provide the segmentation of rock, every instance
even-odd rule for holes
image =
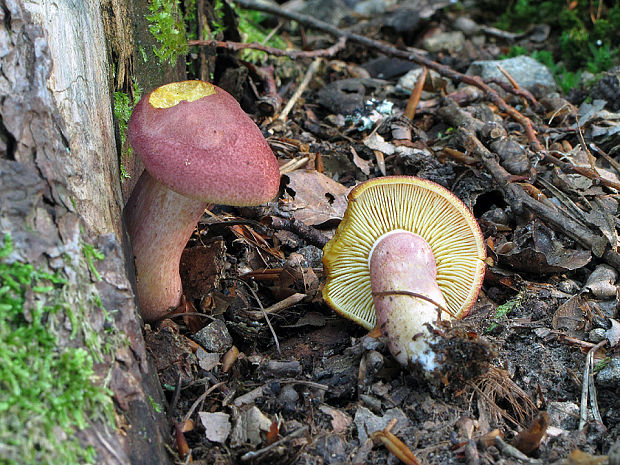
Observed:
[[[617,287],[614,285],[618,276],[618,272],[609,265],[601,264],[590,274],[584,287],[591,292],[594,297],[598,299],[609,299],[617,296]]]
[[[229,415],[223,412],[216,412],[212,413],[206,412],[198,412],[202,424],[205,429],[205,436],[210,441],[224,444],[228,437],[231,427],[229,419]]]
[[[222,353],[231,347],[233,341],[224,322],[220,320],[214,320],[214,321],[193,335],[192,338],[195,342],[199,343],[207,352],[213,352]]]
[[[578,292],[581,286],[575,281],[571,279],[566,279],[558,283],[558,288],[559,290],[568,294],[574,294]]]
[[[216,353],[208,352],[201,347],[196,352],[196,356],[198,360],[198,363],[201,368],[206,371],[210,371],[217,366],[220,362],[220,354]]]
[[[593,343],[597,343],[601,341],[606,338],[606,330],[603,328],[595,328],[590,331],[588,335],[589,341]]]
[[[374,414],[368,409],[364,407],[359,407],[356,412],[354,420],[357,428],[359,444],[364,444],[370,435],[375,432],[383,429],[395,418],[397,419],[397,423],[394,432],[396,434],[398,430],[403,430],[409,425],[409,421],[403,411],[397,408],[387,410],[383,416],[381,417]]]
[[[454,22],[453,26],[465,34],[471,36],[477,34],[481,29],[480,25],[470,18],[466,16],[459,16]]]
[[[551,420],[551,425],[566,430],[576,430],[578,426],[580,412],[579,411],[579,406],[572,402],[549,402],[547,410]]]
[[[256,446],[263,441],[263,435],[269,431],[272,423],[272,420],[264,414],[254,405],[247,410],[241,412],[237,418],[230,436],[230,445],[232,448],[248,444]]]
[[[558,88],[552,74],[547,67],[529,56],[519,56],[517,57],[504,60],[498,60],[476,61],[472,63],[467,71],[467,75],[477,75],[485,79],[499,79],[508,83],[508,81],[498,68],[498,64],[507,71],[521,87],[531,91],[538,89],[540,93],[547,93],[555,91]]]
[[[599,301],[595,302],[596,307],[608,318],[614,318],[616,314],[618,307],[618,300],[614,298],[615,299],[604,301]]]
[[[440,32],[425,39],[422,43],[422,47],[428,51],[434,53],[444,52],[445,53],[457,53],[462,50],[465,39],[464,34],[460,31],[456,31],[452,32]]]
[[[285,384],[278,395],[278,403],[281,409],[285,412],[295,412],[297,403],[299,399],[299,395],[292,384]]]
[[[380,14],[385,12],[387,8],[386,2],[382,0],[365,0],[356,3],[353,9],[356,13],[365,16],[370,16]]]
[[[617,112],[620,111],[620,66],[616,66],[616,67],[604,74],[600,80],[593,86],[591,93],[592,99],[601,99],[607,102],[606,107],[611,111]]]
[[[317,19],[331,24],[336,25],[342,21],[350,10],[343,0],[311,0],[306,2],[300,12],[313,17]]]
[[[325,107],[333,113],[350,114],[362,108],[365,97],[365,86],[357,79],[351,78],[332,82],[319,91],[319,103]]]
[[[401,7],[402,8],[397,8],[386,15],[383,22],[386,27],[394,29],[397,33],[405,36],[413,34],[419,27],[421,15],[420,16],[421,11],[417,8]]]
[[[620,357],[613,357],[608,364],[604,368],[600,370],[596,376],[596,383],[598,387],[612,389],[617,389],[620,384]]]
[[[418,81],[422,73],[422,67],[417,67],[410,70],[397,81],[396,90],[403,93],[410,94],[413,89]],[[426,80],[425,87],[428,83],[435,82],[439,82],[447,84],[446,80],[442,78],[440,74],[433,70],[429,70]]]

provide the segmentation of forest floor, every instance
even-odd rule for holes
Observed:
[[[465,74],[474,60],[493,61],[517,45],[529,50],[554,49],[557,38],[542,24],[516,37],[474,22],[475,16],[437,8],[413,9],[404,3],[370,16],[344,11],[338,27],[350,36],[339,41],[330,30],[302,16],[303,36],[280,16],[271,20],[292,48],[308,51],[292,58],[270,56],[261,66],[237,59],[231,44],[221,48],[216,83],[236,96],[262,129],[280,163],[283,176],[280,197],[265,207],[242,209],[215,207],[201,221],[183,256],[182,273],[186,302],[174,317],[147,328],[147,344],[155,359],[175,427],[170,449],[177,463],[227,464],[233,463],[296,464],[398,464],[397,453],[407,463],[443,464],[456,463],[606,463],[620,433],[620,371],[617,279],[620,259],[616,251],[620,181],[619,123],[618,70],[588,88],[582,86],[566,95],[538,75],[541,65],[518,61],[504,67],[518,87],[496,73],[477,80]],[[360,182],[386,175],[411,175],[429,179],[451,190],[472,210],[480,225],[487,247],[487,271],[480,295],[469,315],[446,328],[437,347],[445,355],[440,368],[431,374],[397,365],[382,339],[335,313],[323,300],[322,246],[332,237],[346,209],[348,190]]]

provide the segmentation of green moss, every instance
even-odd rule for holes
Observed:
[[[121,155],[120,164],[121,180],[129,179],[130,175],[127,171],[125,164],[128,159],[132,156],[132,147],[127,143],[127,125],[132,113],[133,108],[139,101],[141,93],[137,84],[134,80],[133,87],[133,99],[126,93],[118,91],[114,93],[114,114],[118,124],[121,143]]]
[[[163,411],[161,404],[157,403],[149,394],[148,399],[153,409],[156,413],[162,413]]]
[[[231,5],[238,18],[238,29],[243,42],[249,43],[256,42],[271,47],[284,49],[287,45],[279,36],[275,35],[268,37],[269,33],[261,24],[268,18],[268,15],[258,11],[247,10],[239,8],[232,4]],[[210,25],[210,31],[205,30],[205,37],[201,38],[205,40],[218,38],[226,29],[224,22],[224,18],[225,14],[222,0],[215,0],[213,5],[214,17]],[[185,20],[189,38],[197,38],[198,31],[195,17],[195,0],[185,0]],[[268,56],[265,52],[249,49],[244,49],[239,52],[240,58],[253,63],[259,63],[265,61]]]
[[[244,42],[250,43],[254,42],[263,44],[270,47],[283,49],[287,46],[282,39],[275,34],[265,42],[268,36],[268,32],[260,24],[268,17],[261,12],[248,10],[236,9],[239,16],[239,30],[242,36]],[[241,52],[242,59],[256,63],[264,62],[268,57],[267,53],[256,50],[246,49]]]
[[[149,31],[159,43],[159,47],[154,47],[153,51],[162,64],[166,62],[173,65],[177,62],[178,57],[186,55],[188,51],[188,45],[185,30],[185,26],[179,0],[151,0],[148,7],[150,14],[146,16],[149,26]]]
[[[559,49],[554,54],[554,62],[562,62],[567,70],[574,71],[585,69],[595,73],[605,71],[611,68],[618,55],[617,45],[620,41],[620,4],[611,2],[604,2],[601,16],[597,18],[592,17],[591,4],[587,2],[575,2],[575,6],[570,9],[565,0],[549,0],[545,1],[525,0],[517,0],[509,4],[497,24],[500,28],[512,30],[525,30],[529,25],[537,23],[545,23],[551,26],[551,33],[559,38]]]
[[[95,463],[95,451],[91,448],[84,448],[75,437],[76,431],[88,427],[90,420],[105,419],[113,425],[113,406],[111,394],[95,377],[93,363],[101,356],[101,347],[94,341],[88,343],[86,318],[78,303],[65,300],[68,293],[75,293],[67,277],[61,272],[51,273],[37,269],[30,264],[18,262],[9,263],[7,259],[13,248],[11,238],[5,235],[0,250],[0,464],[72,464]],[[59,332],[65,331],[67,324],[71,325],[70,340],[82,337],[87,341],[86,348],[58,344]]]
[[[490,332],[494,330],[498,325],[498,321],[504,319],[507,314],[519,305],[520,305],[522,301],[524,296],[522,294],[518,294],[515,298],[509,300],[505,303],[497,307],[494,317],[495,322],[492,322],[486,330],[486,332]]]

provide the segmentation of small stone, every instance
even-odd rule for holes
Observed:
[[[394,432],[396,434],[398,430],[403,430],[407,428],[410,423],[408,418],[401,409],[397,408],[387,410],[383,416],[377,416],[368,409],[364,407],[359,407],[356,412],[354,422],[357,426],[358,438],[359,443],[362,444],[368,439],[369,435],[377,431],[382,430],[394,419],[397,418],[397,422]]]
[[[386,3],[382,0],[366,0],[358,3],[353,8],[355,12],[361,15],[366,16],[371,16],[381,14],[385,12],[387,7]]]
[[[620,384],[620,357],[613,357],[610,361],[604,368],[600,370],[596,376],[596,382],[598,387],[612,389],[617,389]]]
[[[278,396],[278,403],[281,409],[285,412],[295,412],[297,403],[299,399],[299,395],[292,384],[284,384]]]
[[[376,350],[380,350],[384,347],[384,343],[382,342],[377,338],[372,337],[367,335],[361,338],[361,342],[363,349],[367,351]]]
[[[602,301],[593,302],[601,313],[607,318],[614,318],[619,307],[617,298],[612,300]]]
[[[197,332],[192,337],[192,339],[203,347],[208,352],[212,352],[223,353],[232,346],[233,341],[224,322],[220,320],[214,320],[213,322]]]
[[[223,412],[215,412],[211,413],[207,412],[198,412],[202,424],[205,429],[205,436],[210,441],[220,443],[224,443],[228,437],[231,427],[229,419],[229,415]]]
[[[558,288],[559,290],[568,294],[574,294],[578,292],[581,286],[575,281],[571,279],[567,279],[558,283]]]
[[[590,342],[595,343],[597,343],[605,339],[606,339],[606,330],[603,328],[593,328],[589,333],[589,338]]]
[[[580,414],[578,405],[571,402],[549,402],[547,410],[551,420],[551,425],[558,427],[564,430],[577,430],[579,419]]]
[[[454,22],[454,27],[462,32],[468,36],[477,34],[481,30],[481,26],[474,21],[470,18],[466,16],[459,16]]]
[[[417,67],[410,70],[407,73],[400,77],[396,86],[396,90],[405,94],[410,94],[413,89],[418,81],[423,71],[421,67]],[[432,80],[436,81],[442,79],[441,75],[433,70],[430,70],[427,76],[427,82],[430,82]]]
[[[205,371],[209,371],[216,367],[219,363],[220,359],[220,354],[217,353],[207,352],[201,347],[195,352],[197,357],[199,366]]]
[[[472,63],[467,71],[467,75],[476,75],[486,79],[496,78],[504,81],[508,83],[508,81],[498,68],[498,64],[518,83],[520,87],[530,90],[539,89],[541,93],[547,93],[552,92],[556,89],[557,85],[553,76],[547,67],[529,56],[519,56],[518,57],[502,60],[494,60],[476,61]]]
[[[546,337],[551,333],[550,329],[542,327],[538,327],[540,328],[535,328],[533,332],[537,336],[541,338],[545,338]]]
[[[444,52],[445,53],[457,53],[462,50],[465,39],[464,34],[460,31],[454,31],[452,32],[440,32],[423,40],[422,47],[428,51],[434,53]]]
[[[598,299],[607,299],[616,297],[618,291],[615,283],[618,277],[618,272],[609,265],[601,264],[590,274],[584,287],[591,292],[594,297]]]

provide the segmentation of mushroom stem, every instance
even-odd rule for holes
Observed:
[[[430,246],[421,236],[405,230],[395,230],[387,233],[377,239],[369,255],[369,263],[371,286],[378,327],[387,338],[390,351],[396,360],[402,365],[419,362],[429,372],[435,368],[435,354],[429,349],[428,340],[432,327],[439,317],[449,319],[450,315],[444,311],[447,305],[437,282],[437,269],[434,255]]]
[[[145,170],[135,187],[125,208],[125,219],[134,254],[137,284],[137,294],[143,317],[147,322],[157,320],[179,305],[182,293],[182,286],[179,271],[180,258],[187,242],[195,228],[207,205],[204,201],[192,199],[178,194],[158,182]]]

